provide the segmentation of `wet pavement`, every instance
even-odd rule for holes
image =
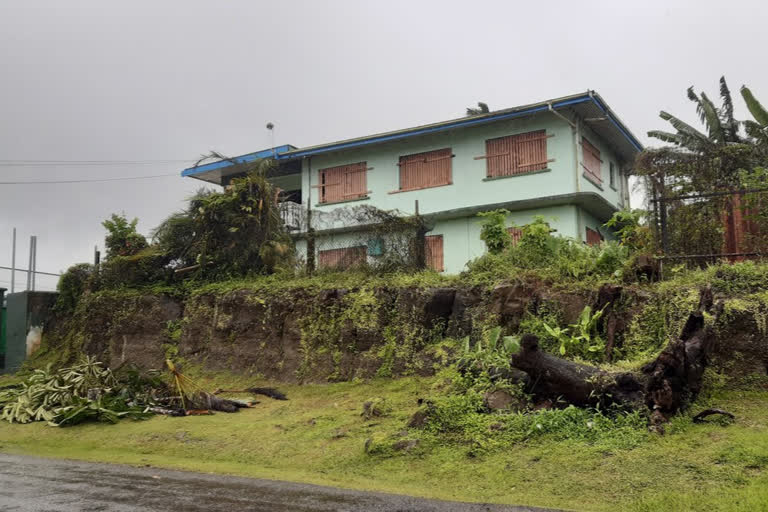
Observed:
[[[365,492],[286,482],[116,465],[0,454],[0,511],[39,512],[113,511],[238,512],[242,511],[267,512],[317,512],[340,511],[396,512],[425,511],[432,512],[506,512],[541,511],[545,509],[436,501],[391,494]]]

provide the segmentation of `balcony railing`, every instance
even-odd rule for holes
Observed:
[[[303,209],[301,204],[290,201],[285,201],[279,204],[279,209],[282,220],[288,231],[298,231],[302,228],[303,220]]]

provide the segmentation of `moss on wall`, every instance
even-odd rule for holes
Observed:
[[[227,282],[170,294],[163,290],[113,290],[84,294],[73,312],[56,318],[44,336],[43,347],[27,365],[65,364],[85,353],[97,356],[113,367],[130,361],[148,367],[161,367],[167,356],[209,371],[229,371],[252,377],[301,382],[427,374],[450,361],[458,339],[468,336],[475,340],[492,327],[501,326],[505,335],[531,332],[541,336],[543,347],[556,351],[557,343],[549,339],[544,325],[565,327],[574,322],[585,306],[596,306],[599,288],[593,284],[547,282],[529,276],[490,288],[427,273],[387,280],[323,276],[286,283],[270,278],[249,282]],[[681,328],[689,312],[697,307],[699,287],[709,282],[725,310],[715,328],[718,334],[715,369],[725,374],[764,375],[767,371],[768,294],[761,287],[768,274],[765,266],[745,264],[681,274],[664,283],[623,286],[611,310],[619,318],[614,365],[636,368],[655,356]],[[729,362],[736,353],[739,363]]]

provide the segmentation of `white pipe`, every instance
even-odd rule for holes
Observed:
[[[548,103],[548,110],[563,120],[570,125],[573,129],[577,129],[577,125],[569,119],[558,112],[552,107],[552,102]]]

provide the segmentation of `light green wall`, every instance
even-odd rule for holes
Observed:
[[[623,188],[625,185],[625,177],[622,172],[622,167],[624,167],[615,154],[602,139],[597,136],[589,127],[582,124],[580,127],[580,134],[585,137],[601,152],[601,176],[603,181],[601,187],[599,187],[584,176],[584,170],[582,166],[579,173],[580,179],[580,186],[582,191],[599,193],[611,204],[618,209],[622,209],[624,205],[624,199]],[[616,179],[615,188],[611,187],[610,182],[610,162],[613,162],[616,170]],[[583,153],[580,143],[578,147],[580,162],[583,162]]]
[[[616,240],[614,233],[610,229],[603,226],[606,220],[601,220],[595,217],[588,212],[582,209],[579,209],[579,214],[581,218],[582,226],[582,232],[579,240],[586,241],[586,228],[588,227],[602,234],[605,240]]]
[[[484,243],[480,238],[482,218],[475,216],[438,221],[427,235],[443,235],[445,273],[454,274],[466,269],[466,263],[484,254],[486,249]],[[522,226],[531,222],[535,216],[542,215],[555,231],[554,235],[577,238],[576,206],[559,206],[512,212],[507,218],[506,226]]]
[[[486,245],[480,238],[481,224],[482,220],[476,216],[470,216],[436,221],[428,235],[443,235],[445,274],[455,274],[465,270],[468,262],[484,254]],[[535,216],[542,215],[555,231],[555,235],[580,239],[577,230],[577,207],[569,205],[559,206],[512,212],[507,218],[507,226],[522,226],[531,222]],[[347,247],[365,244],[369,238],[363,231],[330,235],[318,235],[316,241],[316,250]],[[297,253],[301,259],[306,260],[306,241],[297,240]],[[375,258],[369,257],[369,262],[374,262]]]
[[[303,160],[302,193],[305,204],[310,200],[314,219],[326,219],[315,228],[324,229],[343,227],[344,220],[328,223],[329,213],[337,209],[368,205],[384,210],[398,210],[405,214],[414,213],[414,203],[418,199],[420,213],[426,215],[466,208],[576,193],[598,193],[617,209],[623,207],[626,195],[626,177],[621,174],[627,163],[618,161],[616,153],[583,122],[579,122],[577,137],[568,123],[550,113],[543,113],[534,116],[406,139],[315,156]],[[486,181],[486,160],[474,158],[485,154],[485,143],[487,139],[541,129],[554,136],[547,140],[547,157],[554,160],[545,172]],[[400,156],[438,149],[450,147],[453,152],[451,185],[399,193],[399,169],[397,165]],[[480,238],[480,219],[473,216],[436,220],[431,234],[443,234],[446,273],[457,273],[465,269],[467,262],[483,254],[485,247]],[[367,187],[370,192],[367,199],[334,204],[319,205],[318,173],[320,169],[362,161],[368,162]],[[608,219],[598,219],[575,204],[516,211],[509,216],[508,224],[523,225],[530,222],[534,215],[544,215],[559,235],[584,241],[586,227],[597,229],[609,240],[613,235],[601,225]],[[584,177],[582,150],[580,141],[583,135],[601,151],[603,184],[601,189]],[[326,238],[318,237],[318,249],[359,245],[361,240],[360,234],[348,233]],[[616,188],[610,187],[609,172],[610,161],[615,163],[617,175]],[[300,256],[306,258],[306,245],[300,240],[296,245]]]
[[[460,208],[570,193],[575,191],[576,175],[574,171],[574,148],[572,132],[568,124],[550,114],[445,132],[429,136],[414,137],[390,143],[353,149],[331,154],[311,157],[312,185],[317,185],[319,169],[363,161],[373,170],[368,171],[367,180],[370,196],[367,200],[327,205],[318,205],[319,191],[316,187],[311,189],[312,207],[325,212],[344,205],[368,204],[386,210],[397,209],[405,213],[413,213],[415,200],[419,201],[420,212],[425,214]],[[555,136],[548,139],[548,157],[556,160],[548,165],[551,171],[486,181],[486,161],[473,158],[485,154],[485,139],[527,132],[542,129]],[[452,160],[452,185],[406,192],[390,193],[399,189],[399,169],[397,165],[400,156],[443,148],[450,147],[455,156]],[[308,161],[305,161],[303,196],[308,197],[309,185]]]

